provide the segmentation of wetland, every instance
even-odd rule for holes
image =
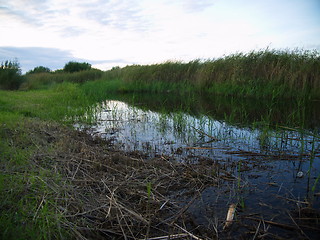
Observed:
[[[115,150],[121,150],[129,156],[138,156],[147,162],[158,161],[192,168],[193,173],[186,169],[182,174],[190,174],[190,186],[195,187],[191,181],[197,181],[196,189],[190,189],[187,183],[173,189],[162,204],[173,203],[184,208],[184,223],[196,233],[210,238],[214,236],[224,238],[245,238],[251,236],[272,238],[281,237],[295,238],[296,232],[292,230],[297,226],[302,237],[314,238],[320,232],[316,230],[320,201],[318,181],[320,177],[320,112],[317,101],[298,102],[297,100],[287,99],[279,101],[275,99],[254,99],[216,96],[192,95],[174,95],[166,92],[165,94],[129,94],[115,95],[96,106],[96,122],[89,126],[76,124],[76,127],[98,139],[103,139]],[[228,231],[224,229],[226,214],[231,203],[236,205],[236,218]],[[150,184],[160,187],[163,183],[151,178]],[[314,214],[314,223],[306,222],[305,218],[313,221],[310,215]],[[176,184],[169,183],[168,190]]]
[[[195,60],[187,63],[170,61],[158,64],[115,67],[107,71],[92,69],[90,64],[85,64],[89,69],[69,72],[64,69],[53,71],[40,66],[22,76],[18,63],[5,62],[0,69],[0,116],[0,239],[150,239],[317,239],[320,234],[320,107],[320,54],[316,51],[267,49],[245,53],[238,53],[211,60]]]

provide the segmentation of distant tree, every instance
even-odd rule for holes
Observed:
[[[0,68],[0,89],[13,90],[18,89],[21,84],[23,80],[22,76],[21,75],[21,71],[20,66],[17,60],[13,61],[7,61],[9,60],[6,61],[1,63]]]
[[[64,70],[62,69],[58,69],[53,72],[54,73],[64,73]]]
[[[26,74],[42,73],[48,73],[52,71],[48,68],[43,66],[39,66],[37,67],[36,67],[32,70],[28,71]]]
[[[71,62],[69,62],[65,65],[63,69],[66,72],[71,72],[69,73],[76,72],[87,70],[90,70],[91,68],[91,64],[84,62],[83,63],[75,62],[69,61]]]
[[[112,67],[111,71],[115,70],[119,70],[120,68],[120,66],[115,66],[113,67]]]

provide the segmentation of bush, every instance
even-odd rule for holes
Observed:
[[[91,64],[83,62],[84,63],[74,62],[71,61],[69,62],[65,65],[63,70],[66,72],[73,73],[73,72],[77,72],[86,70],[90,70],[91,68]]]
[[[48,73],[52,71],[49,69],[49,68],[41,66],[37,66],[39,67],[36,67],[32,70],[29,71],[25,74],[29,74],[42,73]]]
[[[21,75],[21,70],[18,62],[16,61],[6,61],[3,63],[2,61],[0,68],[0,89],[11,90],[17,90],[23,81],[23,79]]]

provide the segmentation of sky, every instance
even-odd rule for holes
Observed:
[[[100,69],[107,70],[115,66],[123,66],[135,64],[151,64],[169,61],[182,61],[186,62],[197,59],[212,59],[239,52],[246,52],[268,48],[275,49],[291,49],[320,50],[320,0],[91,0],[0,0],[0,62],[17,59],[23,72],[30,70],[38,66],[48,67],[52,70],[61,69],[69,61],[87,62]]]

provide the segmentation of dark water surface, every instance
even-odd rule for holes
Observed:
[[[173,161],[191,164],[204,162],[208,164],[218,164],[235,179],[220,186],[208,186],[201,192],[201,196],[192,203],[188,210],[195,216],[194,220],[197,225],[209,226],[213,229],[220,224],[221,219],[225,219],[226,212],[230,203],[238,202],[237,217],[257,217],[272,221],[294,225],[291,217],[305,209],[319,210],[320,206],[320,111],[319,102],[312,102],[292,100],[258,99],[247,99],[206,96],[174,96],[169,93],[165,95],[128,95],[114,96],[102,103],[98,108],[99,116],[96,125],[91,128],[91,133],[111,141],[122,150],[130,152],[137,151],[147,154],[149,158],[160,157]],[[273,227],[267,232],[285,237],[294,237],[294,231],[287,232],[282,228]],[[190,201],[189,197],[176,198],[183,205]],[[320,233],[307,230],[305,234],[312,238]],[[243,232],[240,227],[234,231]]]

